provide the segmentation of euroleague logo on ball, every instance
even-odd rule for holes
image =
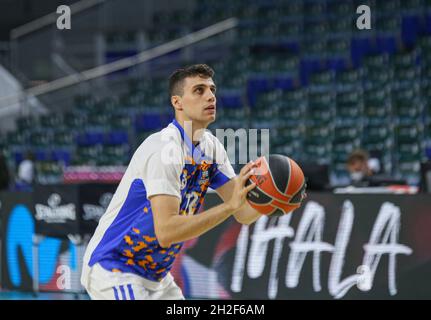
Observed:
[[[262,175],[262,174],[261,170],[257,169],[256,171],[255,180],[257,186],[259,186],[263,185],[268,178],[266,177],[268,176]],[[259,193],[255,192],[256,195],[259,196]]]
[[[269,155],[268,159],[265,157],[260,157],[255,162],[257,166],[254,175],[250,177],[246,184],[255,183],[256,187],[247,194],[247,199],[251,206],[261,213],[267,215],[275,214],[280,215],[288,213],[299,207],[305,195],[306,184],[304,175],[301,169],[296,162],[287,156],[274,154],[275,155]]]

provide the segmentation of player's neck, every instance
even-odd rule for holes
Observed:
[[[208,126],[208,124],[195,121],[188,119],[184,119],[176,118],[176,120],[181,126],[183,128],[186,135],[193,139],[193,144],[197,144],[200,140],[205,130]]]

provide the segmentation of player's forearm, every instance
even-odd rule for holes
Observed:
[[[199,214],[187,216],[174,215],[170,216],[160,228],[159,230],[158,241],[162,247],[167,247],[175,243],[181,242],[192,239],[201,235],[224,221],[235,212],[228,203],[224,203],[204,211]]]

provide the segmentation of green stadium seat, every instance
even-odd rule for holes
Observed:
[[[103,150],[101,145],[93,145],[95,146],[77,147],[72,162],[77,165],[97,165],[98,158],[101,157],[102,153]]]
[[[295,78],[298,74],[300,65],[300,60],[298,56],[294,55],[286,55],[278,57],[276,62],[277,70],[282,74],[287,74],[294,75]]]
[[[52,161],[46,160],[48,161],[37,161],[35,164],[35,168],[37,173],[36,178],[37,183],[42,184],[59,184],[63,182],[63,175],[62,164]]]
[[[30,142],[33,148],[34,147],[47,147],[52,145],[54,138],[52,132],[45,130],[41,131],[35,131],[31,134],[30,138]]]
[[[256,36],[259,40],[263,39],[266,41],[276,41],[278,36],[280,32],[280,28],[279,24],[272,21],[271,22],[267,22],[262,25],[259,25],[257,29]]]
[[[409,14],[418,13],[422,13],[424,8],[422,0],[410,0],[408,1],[401,1],[401,12],[404,13]]]
[[[89,113],[88,117],[87,124],[90,128],[109,128],[110,118],[110,114],[97,112],[98,113]]]
[[[308,16],[321,16],[324,14],[326,7],[326,2],[321,2],[319,1],[313,2],[309,1],[311,2],[305,2],[304,5],[304,13]]]
[[[98,165],[127,165],[130,159],[129,152],[129,147],[126,145],[119,145],[117,146],[104,146],[101,152],[98,156],[97,159]]]
[[[430,81],[429,79],[431,79],[431,63],[430,64],[428,65],[423,67],[421,73],[421,77],[424,81],[425,85],[426,84],[427,86]],[[430,63],[431,61],[430,59]]]
[[[342,34],[344,35],[354,30],[354,23],[352,22],[352,18],[348,15],[344,15],[332,17],[329,21],[329,31],[331,35],[338,34]]]
[[[422,111],[418,106],[412,107],[407,106],[409,105],[400,105],[395,107],[395,112],[397,117],[402,120],[410,120],[421,121]]]
[[[277,132],[278,136],[281,139],[287,141],[295,141],[293,140],[299,141],[303,139],[304,134],[303,130],[300,126],[296,126],[292,125],[290,126],[284,126],[280,128],[278,128]]]
[[[309,111],[312,111],[320,109],[321,110],[335,110],[336,104],[335,95],[330,91],[326,91],[328,92],[310,92],[308,95],[308,106]]]
[[[328,54],[332,57],[338,56],[345,57],[349,57],[350,55],[350,39],[346,37],[336,37],[338,38],[329,39],[327,43],[327,50]]]
[[[28,134],[25,132],[16,131],[12,131],[7,133],[6,144],[10,146],[16,145],[19,146],[24,146],[28,144],[29,140],[29,134]]]
[[[364,114],[367,118],[372,119],[378,119],[385,120],[389,121],[389,118],[391,114],[391,110],[390,105],[386,104],[387,105],[377,105],[365,106],[364,110]]]
[[[419,141],[413,141],[415,142],[400,143],[402,142],[396,144],[398,145],[396,146],[400,160],[405,161],[420,160],[422,155],[422,149]]]
[[[401,17],[397,14],[387,14],[385,11],[385,14],[377,18],[376,25],[376,30],[380,33],[398,33],[401,28]]]
[[[366,106],[366,107],[371,106],[376,106],[383,105],[388,103],[390,99],[390,87],[388,86],[381,86],[379,87],[375,87],[368,89],[364,91],[364,102]]]
[[[397,13],[401,12],[399,11],[401,7],[400,2],[399,0],[389,0],[385,1],[376,1],[375,6],[376,4],[376,10],[378,10],[378,12],[383,12],[388,14],[393,13]]]
[[[335,73],[333,70],[330,70],[326,71],[314,73],[310,76],[310,86],[330,86],[334,84],[335,77]]]
[[[416,67],[408,67],[410,68],[399,69],[395,69],[394,76],[394,80],[398,82],[412,82],[419,81],[420,77],[420,70]]]
[[[356,69],[351,69],[347,70],[337,73],[335,80],[337,84],[337,87],[341,89],[346,88],[348,88],[349,92],[353,90],[354,91],[361,91],[362,85],[362,77],[364,73],[364,70],[360,68]]]
[[[322,162],[329,163],[331,158],[331,145],[328,141],[328,143],[324,143],[323,141],[311,141],[313,142],[306,143],[304,146],[304,152],[307,157],[312,159],[316,159],[316,161]]]
[[[352,106],[357,105],[363,103],[363,92],[361,88],[355,88],[357,89],[343,91],[339,90],[336,94],[336,101],[337,107]]]
[[[355,138],[349,141],[338,142],[334,142],[332,146],[332,151],[340,155],[344,155],[349,154],[360,147],[360,139],[359,137],[355,137]]]
[[[336,116],[338,120],[342,121],[346,119],[355,119],[356,121],[360,120],[363,115],[363,105],[362,105],[358,103],[354,104],[338,106],[337,105]]]
[[[369,141],[365,142],[362,143],[363,147],[363,149],[368,150],[372,150],[383,153],[384,152],[388,152],[391,150],[392,144],[390,140],[382,140],[384,141],[368,142]]]
[[[319,39],[310,38],[312,39],[307,39],[302,42],[302,46],[301,50],[304,55],[307,56],[320,56],[320,57],[324,56],[327,51],[327,39],[326,39],[322,37],[317,38]]]
[[[16,120],[17,128],[19,131],[23,131],[34,128],[36,126],[38,126],[39,122],[37,118],[32,116],[24,116],[20,117]]]
[[[389,127],[387,126],[379,125],[381,126],[369,126],[365,127],[363,132],[364,136],[363,140],[368,143],[369,142],[377,142],[385,140],[390,139],[391,135],[391,131]]]
[[[96,105],[96,98],[90,95],[82,95],[80,96],[76,96],[74,99],[75,105],[75,109],[79,112],[89,112],[92,110],[94,110],[94,106]]]
[[[389,65],[389,56],[386,54],[380,54],[378,55],[369,55],[364,57],[363,62],[365,70],[367,71],[379,69],[380,70],[385,69],[385,67]]]
[[[225,89],[244,89],[246,86],[248,78],[246,74],[242,73],[236,73],[231,75],[227,75],[224,77],[222,79],[219,83],[221,83]]]
[[[395,68],[397,69],[401,69],[413,67],[415,66],[418,53],[417,51],[411,51],[407,52],[402,52],[396,53],[393,57],[393,63]]]
[[[75,112],[66,112],[64,118],[64,122],[67,128],[80,130],[84,128],[87,124],[87,115],[83,113]]]
[[[126,114],[125,114],[114,113],[109,115],[109,127],[113,129],[126,129],[126,130],[132,127],[132,121],[131,117]]]
[[[280,23],[279,29],[280,31],[279,35],[281,39],[297,38],[301,36],[302,32],[302,24],[301,24],[296,21],[285,21]]]
[[[270,104],[265,107],[259,108],[259,107],[254,109],[253,113],[256,118],[261,120],[263,121],[268,120],[272,120],[276,118],[278,114],[278,108],[274,107],[274,106]]]
[[[304,111],[299,108],[291,108],[281,107],[283,108],[279,109],[278,116],[280,120],[291,121],[302,121],[304,116]]]
[[[338,0],[340,1],[328,1],[327,8],[327,12],[329,12],[335,16],[338,17],[345,16],[343,17],[350,16],[351,16],[354,11],[353,3],[350,1],[342,0]]]
[[[389,68],[385,70],[381,69],[375,69],[366,71],[364,78],[368,86],[375,87],[390,84],[391,82],[394,78],[394,72],[389,66]]]
[[[393,68],[390,63],[389,56],[385,54],[378,55],[372,55],[364,57],[364,79],[373,86],[385,84],[391,81],[393,77]]]
[[[331,127],[332,126],[308,126],[306,129],[306,139],[310,140],[321,141],[332,141],[333,135],[333,131]]]
[[[277,102],[281,100],[283,94],[282,90],[273,90],[259,95],[256,104],[257,107],[262,107],[264,108],[272,105]]]
[[[422,102],[420,86],[412,83],[410,85],[404,88],[398,88],[392,91],[392,103],[394,107],[394,113],[401,119],[415,119],[419,120],[422,115],[424,108],[423,102]]]
[[[51,114],[41,116],[39,119],[40,125],[43,128],[57,128],[63,125],[63,115],[58,113],[49,113]]]
[[[286,0],[275,0],[279,2],[277,6],[283,14],[290,14],[288,13],[295,15],[302,14],[304,11],[304,1],[300,0],[284,1]]]
[[[423,139],[423,126],[418,124],[413,124],[415,125],[400,125],[395,128],[395,134],[397,143],[404,144],[413,143],[424,140]]]
[[[343,125],[340,125],[335,127],[334,134],[334,143],[345,143],[353,141],[361,136],[362,131],[360,127],[347,126]]]
[[[53,143],[54,147],[58,148],[65,147],[71,147],[74,145],[75,141],[75,134],[69,129],[64,128],[66,129],[61,129],[56,131],[53,138]]]
[[[424,67],[430,67],[431,65],[431,36],[424,36],[420,38],[419,37],[418,43],[421,53],[421,60]]]
[[[430,117],[424,121],[424,138],[426,141],[430,141],[431,139],[431,119]]]
[[[253,60],[251,61],[250,66],[250,72],[253,73],[259,74],[277,71],[277,58],[274,56],[261,55],[263,56],[255,56]]]
[[[307,99],[307,93],[305,90],[301,89],[297,89],[293,90],[287,90],[282,92],[282,97],[283,101],[287,102],[291,102],[290,101],[295,104],[300,104],[301,102],[305,102]]]

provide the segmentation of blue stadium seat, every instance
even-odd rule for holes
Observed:
[[[71,150],[59,149],[57,149],[52,151],[51,158],[54,161],[58,162],[62,162],[67,166],[71,164],[72,152]]]
[[[106,134],[104,144],[109,145],[116,145],[127,144],[129,141],[128,132],[123,130],[118,130],[114,131],[111,131]]]
[[[88,132],[81,133],[77,135],[76,140],[78,146],[91,146],[99,144],[103,144],[104,140],[104,132],[102,131],[86,131]]]

